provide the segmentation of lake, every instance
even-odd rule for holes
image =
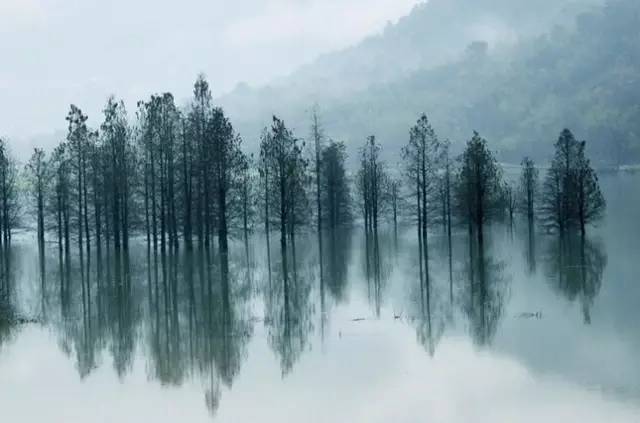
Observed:
[[[640,174],[614,174],[600,178],[609,207],[604,222],[589,231],[585,243],[573,238],[560,243],[556,235],[529,232],[524,222],[490,227],[484,252],[469,247],[466,228],[454,228],[451,261],[442,228],[432,228],[429,244],[429,282],[420,283],[415,229],[405,226],[396,238],[390,229],[381,231],[376,251],[367,253],[365,236],[357,229],[326,236],[321,270],[315,234],[300,235],[285,283],[276,233],[271,240],[271,266],[267,262],[265,236],[257,231],[247,250],[241,241],[234,245],[228,278],[221,278],[215,252],[180,253],[176,256],[148,253],[143,241],[124,259],[95,260],[61,272],[53,245],[41,272],[35,241],[28,235],[18,236],[2,267],[3,284],[9,288],[12,307],[33,322],[0,326],[0,411],[4,421],[27,422],[283,422],[517,422],[639,422],[640,414]]]

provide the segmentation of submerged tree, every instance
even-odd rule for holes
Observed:
[[[267,262],[269,281],[270,286],[271,284],[271,267],[270,220],[270,209],[269,198],[271,178],[271,160],[269,150],[272,143],[270,131],[265,127],[261,135],[260,153],[259,162],[260,188],[260,196],[262,200],[263,207],[264,229],[266,244]]]
[[[384,187],[386,186],[387,176],[384,165],[380,160],[380,146],[376,141],[375,136],[370,136],[360,151],[360,168],[357,175],[357,186],[361,200],[365,229],[365,247],[367,279],[371,273],[373,267],[374,280],[379,280],[380,276],[379,250],[378,237],[379,220],[384,201]]]
[[[86,244],[87,256],[90,255],[90,231],[88,223],[87,201],[88,197],[87,182],[87,160],[89,145],[89,130],[86,124],[87,118],[79,108],[74,105],[70,105],[70,110],[66,118],[68,122],[68,131],[67,138],[73,184],[75,191],[72,191],[76,206],[75,210],[76,219],[75,224],[78,246],[78,254],[82,263],[84,259],[85,246],[84,241],[86,238]]]
[[[199,245],[209,247],[210,243],[210,234],[213,229],[212,190],[211,162],[212,152],[209,146],[211,138],[207,132],[208,123],[212,111],[211,100],[211,92],[208,83],[203,75],[199,75],[194,85],[194,96],[187,116],[189,136],[191,141],[190,149],[186,150],[184,160],[190,164],[184,164],[191,169],[191,174],[187,178],[193,178],[193,182],[188,184],[189,189],[188,196],[193,198],[194,203],[193,212],[194,217],[187,216],[188,226],[186,243],[190,243],[192,219],[195,224],[195,232]]]
[[[179,148],[178,139],[181,128],[178,109],[175,105],[173,96],[168,92],[158,96],[153,95],[148,102],[139,104],[139,115],[141,131],[140,142],[140,148],[144,155],[143,162],[145,216],[147,239],[150,246],[157,252],[158,246],[164,254],[168,247],[174,249],[178,247],[178,188],[177,174],[180,168],[177,158]]]
[[[398,243],[398,227],[401,209],[403,208],[402,185],[401,180],[390,176],[387,181],[388,186],[384,189],[388,199],[386,201],[389,207],[391,216],[390,217],[392,222],[393,228],[394,244],[397,251]]]
[[[229,235],[230,228],[240,226],[240,220],[247,234],[246,195],[247,159],[241,149],[241,139],[235,132],[230,122],[221,109],[217,108],[212,111],[208,126],[208,133],[213,139],[212,145],[213,149],[212,154],[214,167],[212,181],[216,191],[215,199],[217,215],[216,224],[223,276],[228,273]]]
[[[0,247],[8,247],[12,238],[12,233],[19,220],[19,210],[18,169],[15,159],[10,154],[7,143],[4,139],[0,138]]]
[[[102,200],[96,195],[96,209],[101,203],[104,210],[103,216],[97,209],[96,212],[96,227],[100,226],[103,217],[107,244],[111,244],[111,239],[115,250],[118,255],[122,248],[126,253],[129,243],[129,229],[131,198],[131,186],[133,167],[131,132],[128,125],[126,111],[122,102],[116,102],[112,96],[108,101],[104,111],[104,121],[101,126],[102,132],[102,138],[101,153],[95,159],[95,176],[96,190],[101,182],[104,184],[102,188]]]
[[[557,230],[562,236],[569,230],[579,228],[583,237],[586,232],[586,226],[600,219],[607,205],[600,190],[597,176],[585,154],[586,142],[576,140],[570,130],[564,129],[555,145],[555,155],[544,182],[542,200],[542,218],[547,227]]]
[[[467,222],[470,235],[475,229],[479,246],[482,250],[484,243],[484,225],[499,215],[502,209],[502,173],[495,158],[487,146],[487,142],[475,131],[472,139],[468,141],[466,148],[460,159],[460,169],[457,177],[455,189],[455,196],[457,204],[457,211],[463,221]]]
[[[45,196],[48,190],[49,184],[49,170],[46,156],[43,150],[36,148],[26,166],[28,180],[29,182],[29,190],[35,204],[34,208],[37,222],[37,233],[38,247],[41,257],[44,253],[45,245]]]
[[[320,184],[321,194],[320,199],[321,205],[322,219],[325,224],[326,229],[333,232],[351,224],[352,218],[351,201],[352,201],[345,163],[347,158],[346,147],[344,143],[332,141],[322,150],[320,175],[321,173]]]
[[[523,160],[521,165],[522,169],[520,179],[518,198],[518,210],[527,217],[529,227],[532,227],[535,219],[535,206],[537,199],[539,188],[539,173],[533,161],[526,156]]]
[[[424,272],[426,283],[427,300],[429,300],[429,261],[428,234],[432,210],[438,208],[436,199],[440,185],[438,173],[442,164],[443,147],[424,113],[411,129],[409,143],[403,149],[402,153],[406,168],[406,173],[409,183],[413,186],[412,195],[416,200],[415,214],[417,223],[419,246],[421,277],[422,282]]]
[[[245,251],[248,261],[249,251],[249,236],[252,231],[255,217],[255,206],[254,201],[256,200],[255,185],[255,177],[252,173],[252,166],[254,163],[253,155],[249,156],[242,154],[238,163],[239,193],[239,208],[240,206],[242,232],[245,246]]]
[[[450,303],[453,303],[453,254],[452,231],[452,175],[453,171],[450,156],[450,141],[446,140],[443,144],[443,152],[442,156],[443,164],[441,183],[442,220],[446,232],[447,240],[448,261],[449,279],[449,285]]]
[[[320,267],[319,265],[321,283],[323,283],[324,272],[323,265],[323,214],[322,199],[323,193],[321,187],[321,181],[323,146],[324,135],[321,127],[317,110],[314,110],[312,115],[311,136],[314,142],[315,164],[315,179],[316,199],[317,215],[316,213],[317,223],[318,249],[320,260]]]
[[[70,163],[67,143],[63,142],[56,147],[51,155],[50,165],[53,178],[53,189],[48,198],[47,205],[48,203],[47,213],[53,223],[53,229],[56,231],[59,257],[60,273],[62,274],[63,263],[68,264],[71,256],[70,248],[71,242],[71,225],[70,221],[71,215],[71,186]]]
[[[373,234],[377,237],[379,222],[380,212],[383,205],[383,190],[387,176],[384,168],[384,164],[380,161],[380,146],[376,141],[375,136],[369,136],[366,143],[361,149],[360,152],[361,159],[360,168],[357,175],[357,185],[361,199],[366,232]]]
[[[598,177],[594,169],[591,167],[590,160],[586,158],[585,150],[586,144],[583,140],[580,145],[575,178],[577,223],[583,238],[586,236],[586,226],[600,220],[604,215],[606,204],[604,197],[600,189]]]
[[[503,186],[503,200],[507,218],[510,226],[512,229],[514,221],[514,217],[517,205],[517,200],[516,191],[513,185],[509,182],[505,182]]]
[[[307,168],[308,164],[302,153],[302,147],[283,121],[274,116],[270,132],[261,141],[261,159],[263,163],[263,177],[268,188],[266,192],[267,210],[274,212],[268,216],[275,218],[280,230],[280,240],[285,288],[285,296],[288,291],[287,256],[288,252],[288,244],[287,239],[291,240],[293,253],[295,253],[295,235],[298,223],[304,219],[304,212],[302,208],[307,205],[306,186],[308,181]],[[284,302],[289,302],[287,297]]]

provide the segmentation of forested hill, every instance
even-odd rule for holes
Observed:
[[[426,30],[417,32],[412,44],[399,42],[396,34],[412,32],[406,28],[419,28],[419,18],[427,19],[430,4],[416,8],[414,12],[382,35],[344,52],[345,63],[333,70],[325,68],[321,59],[317,64],[318,72],[325,70],[328,80],[309,84],[302,75],[315,65],[310,65],[288,79],[258,90],[241,88],[219,100],[249,145],[255,142],[262,127],[274,112],[284,118],[302,137],[307,135],[308,111],[313,103],[319,103],[328,135],[346,141],[352,149],[360,145],[368,134],[377,134],[390,158],[406,142],[408,127],[425,111],[441,137],[449,138],[459,147],[475,129],[487,138],[502,160],[517,160],[527,153],[541,160],[548,157],[553,140],[564,127],[571,127],[579,137],[588,140],[594,159],[602,163],[626,163],[639,160],[640,151],[640,3],[636,0],[608,0],[606,5],[592,6],[574,16],[569,11],[577,8],[564,3],[566,25],[552,25],[545,34],[522,38],[517,43],[490,48],[481,42],[471,43],[464,53],[449,61],[435,49],[433,62],[427,61],[435,43],[426,38]],[[376,69],[376,62],[385,62],[383,69],[396,69],[396,73],[382,69],[380,82],[373,84],[369,69]],[[340,91],[340,84],[359,75],[362,82]],[[355,57],[359,48],[362,54],[347,75],[348,59]],[[373,63],[359,73],[365,56]],[[401,61],[406,56],[415,61],[408,67]],[[542,11],[547,2],[534,2]],[[416,54],[402,50],[409,44]],[[384,48],[386,37],[396,37]],[[367,44],[376,44],[376,49],[368,49]],[[467,0],[453,0],[459,5]],[[340,62],[334,56],[332,63]]]

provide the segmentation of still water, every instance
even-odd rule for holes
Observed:
[[[31,240],[16,241],[8,263],[12,302],[23,316],[35,316],[39,322],[0,328],[0,417],[6,422],[257,422],[471,422],[567,422],[640,422],[640,208],[640,175],[603,176],[602,181],[609,207],[606,220],[590,232],[586,242],[559,242],[555,236],[539,233],[530,234],[525,225],[492,227],[485,251],[470,250],[465,228],[455,229],[451,262],[445,237],[435,228],[430,238],[429,284],[420,284],[416,242],[412,228],[380,235],[378,253],[367,259],[364,236],[357,231],[326,236],[321,279],[315,238],[300,236],[285,288],[276,237],[272,242],[272,265],[267,265],[264,236],[256,235],[247,252],[241,242],[234,251],[228,281],[221,280],[216,260],[204,253],[148,257],[144,245],[132,251],[129,261],[104,260],[61,272],[53,251],[43,275]]]

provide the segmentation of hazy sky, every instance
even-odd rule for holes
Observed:
[[[96,124],[107,96],[112,93],[125,99],[131,112],[135,101],[155,92],[172,91],[180,103],[190,95],[192,83],[198,73],[203,72],[208,76],[215,95],[229,90],[242,80],[255,85],[288,73],[322,53],[354,44],[368,34],[380,31],[388,21],[394,21],[408,13],[419,0],[166,0],[0,0],[0,135],[5,135],[20,143],[34,135],[50,133],[64,128],[64,119],[70,103],[75,103],[90,115],[90,123]]]

